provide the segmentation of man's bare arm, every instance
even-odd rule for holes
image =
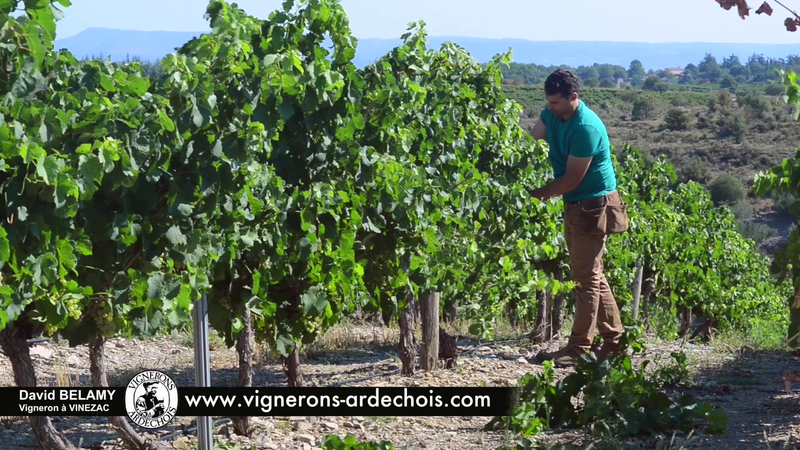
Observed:
[[[565,174],[544,187],[532,191],[531,195],[536,198],[543,200],[556,196],[564,195],[578,188],[586,174],[593,158],[591,157],[582,158],[569,156]]]
[[[547,132],[545,124],[539,119],[533,129],[531,134],[535,138],[533,139],[542,140],[546,139]]]

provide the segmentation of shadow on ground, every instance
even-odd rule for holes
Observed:
[[[784,373],[798,369],[800,358],[786,351],[753,351],[745,350],[720,364],[699,369],[695,378],[696,387],[681,390],[681,393],[691,393],[699,400],[708,402],[725,410],[728,421],[727,434],[717,436],[702,436],[699,448],[742,449],[793,449],[800,448],[800,385],[795,386],[791,395],[787,394],[781,377]]]

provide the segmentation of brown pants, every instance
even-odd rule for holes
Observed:
[[[589,210],[607,205],[618,205],[622,203],[618,192],[614,191],[606,196],[581,201],[579,204],[566,204],[565,218],[566,242],[571,263],[572,280],[576,283],[576,310],[574,323],[568,346],[572,350],[589,351],[597,330],[607,344],[617,344],[623,331],[619,310],[615,299],[603,271],[603,257],[606,240],[606,235],[586,231],[586,222],[582,210]]]

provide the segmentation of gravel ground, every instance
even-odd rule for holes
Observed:
[[[685,390],[704,400],[723,407],[728,415],[728,433],[720,436],[698,436],[688,442],[685,448],[698,448],[740,450],[794,448],[800,445],[800,406],[796,394],[787,395],[780,377],[785,371],[797,369],[799,358],[788,353],[748,352],[726,352],[707,346],[685,344],[681,347],[687,354],[695,376],[693,387]],[[505,432],[486,432],[481,429],[492,417],[253,417],[255,431],[250,437],[236,436],[229,425],[223,423],[215,426],[215,440],[236,442],[244,449],[315,449],[325,434],[354,435],[358,440],[391,441],[398,449],[407,444],[428,450],[448,449],[471,450],[491,449],[513,442],[515,437]],[[346,384],[350,386],[513,386],[521,376],[529,372],[539,373],[542,367],[524,360],[540,349],[512,344],[481,347],[459,358],[457,369],[420,372],[411,377],[403,377],[398,373]],[[134,374],[145,369],[157,369],[169,373],[179,385],[193,385],[193,351],[186,340],[166,337],[144,341],[111,340],[107,348],[109,377],[111,385],[122,385]],[[308,386],[320,386],[393,371],[399,367],[399,360],[392,355],[393,345],[356,351],[316,350],[302,361],[302,370]],[[31,349],[40,385],[61,386],[89,386],[87,347],[70,348],[63,344],[48,342],[34,345]],[[56,426],[76,445],[95,450],[122,449],[121,444],[104,418],[52,418]],[[216,343],[211,353],[212,383],[217,386],[234,386],[238,376],[236,352]],[[0,425],[0,441],[4,450],[36,449],[27,420],[19,418],[3,418]],[[194,425],[191,417],[176,417],[168,427],[159,430],[155,436],[167,439],[175,449],[195,448],[195,436],[179,432]],[[281,366],[258,351],[254,383],[261,386],[281,386],[286,384]],[[593,440],[582,431],[544,433],[540,440],[550,443],[566,443],[583,447]],[[615,448],[654,448],[657,440],[671,437],[657,437],[616,443]],[[665,356],[679,348],[677,344],[650,342],[648,357]],[[9,361],[0,354],[0,385],[12,385],[13,378]],[[475,349],[474,342],[459,340],[459,346],[465,353]],[[557,377],[567,376],[572,369],[557,369]],[[374,330],[366,330],[363,335],[376,339]],[[350,331],[349,339],[361,340]]]

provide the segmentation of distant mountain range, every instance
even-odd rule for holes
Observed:
[[[587,41],[533,41],[518,39],[495,39],[453,36],[428,37],[430,48],[438,48],[443,42],[452,41],[463,47],[481,63],[488,62],[498,53],[503,53],[512,48],[513,62],[546,65],[568,65],[574,67],[596,63],[617,64],[627,68],[632,60],[639,59],[647,70],[685,66],[690,63],[697,64],[709,52],[721,62],[723,57],[735,54],[744,62],[753,54],[759,54],[769,58],[784,58],[798,53],[800,46],[789,44],[704,43],[654,43]],[[127,57],[137,57],[146,61],[157,61],[202,32],[135,31],[99,28],[89,28],[79,34],[55,41],[56,49],[67,48],[78,58],[89,57],[109,57],[114,61],[123,60]],[[379,58],[401,43],[400,39],[359,38],[354,64],[361,68]]]

